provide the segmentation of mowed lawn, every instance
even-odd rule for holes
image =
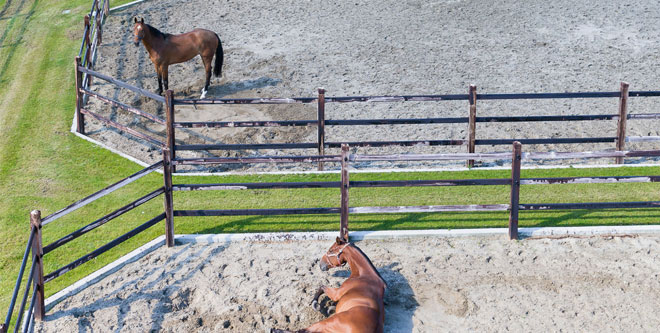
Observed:
[[[73,60],[78,51],[82,29],[82,18],[89,9],[90,0],[0,0],[0,236],[0,314],[4,318],[29,233],[29,212],[38,208],[46,216],[141,169],[141,167],[79,138],[69,132],[75,103],[73,69]],[[339,189],[305,189],[301,190],[262,190],[174,192],[175,209],[210,209],[339,207]],[[503,204],[509,201],[509,186],[351,189],[350,206],[456,205],[463,204]],[[176,218],[175,233],[197,233],[338,230],[338,215],[305,216]],[[625,184],[522,186],[521,203],[623,201],[658,201],[658,185],[651,183]],[[350,215],[350,230],[505,227],[509,218],[506,212],[474,213]],[[162,212],[164,199],[159,197],[47,255],[44,260],[46,274],[88,253]],[[45,245],[162,186],[162,175],[154,173],[43,228]],[[660,222],[660,211],[649,209],[628,210],[521,212],[520,226],[552,226],[638,224],[656,224]],[[163,233],[165,227],[160,223],[120,246],[46,285],[48,296]],[[456,172],[429,172],[378,174],[351,174],[351,180],[507,178],[511,174],[508,170],[472,170]],[[317,174],[313,175],[251,175],[194,177],[176,176],[173,183],[271,182],[278,181],[339,181],[339,174]],[[660,175],[660,167],[627,167],[618,168],[523,170],[522,177]],[[114,6],[129,1],[111,1]]]

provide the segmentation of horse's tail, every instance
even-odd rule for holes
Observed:
[[[220,77],[221,75],[222,68],[223,62],[223,50],[221,41],[217,34],[215,34],[218,41],[218,45],[216,49],[215,59],[215,63],[214,67],[213,72],[216,77]]]

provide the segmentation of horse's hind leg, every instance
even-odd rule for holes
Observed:
[[[206,78],[205,85],[203,89],[201,94],[200,99],[204,98],[208,90],[208,88],[210,84],[211,75],[212,63],[212,54],[211,57],[202,57],[203,63],[205,68]]]

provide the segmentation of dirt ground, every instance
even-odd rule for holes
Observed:
[[[387,283],[385,332],[420,332],[567,331],[600,332],[604,331],[653,332],[660,326],[656,310],[660,304],[660,281],[657,268],[660,264],[660,236],[648,235],[635,237],[598,237],[510,241],[502,237],[480,237],[367,240],[356,243],[371,259]],[[267,332],[271,327],[300,329],[325,317],[308,306],[319,284],[338,286],[350,273],[346,268],[323,272],[318,267],[319,260],[332,243],[327,241],[301,241],[297,242],[237,242],[222,244],[185,244],[157,250],[60,303],[48,312],[44,323],[36,326],[35,332],[148,331],[177,332]]]
[[[132,44],[131,29],[134,16],[144,17],[146,22],[168,33],[182,33],[199,27],[216,31],[223,43],[225,54],[222,79],[213,79],[208,98],[315,97],[317,86],[326,88],[328,96],[446,94],[466,93],[469,84],[477,84],[479,93],[618,91],[620,81],[629,81],[631,90],[658,90],[659,75],[656,69],[660,52],[658,16],[655,1],[645,0],[630,4],[612,0],[568,1],[533,1],[495,0],[486,5],[481,1],[341,1],[323,2],[195,0],[185,1],[164,0],[146,2],[113,13],[106,23],[96,69],[132,84],[153,91],[157,88],[156,74],[144,48]],[[454,102],[363,103],[327,104],[327,119],[453,117],[468,117],[467,101]],[[509,123],[477,124],[477,139],[616,136],[616,121]],[[326,141],[466,139],[468,124],[434,124],[430,125],[334,126],[327,127]],[[483,101],[478,103],[478,115],[540,115],[617,114],[618,99]],[[316,119],[315,104],[300,105],[246,105],[177,107],[176,120],[269,120]],[[177,130],[178,143],[249,143],[316,142],[316,128],[293,127],[264,129],[211,129]],[[144,142],[89,121],[90,137],[148,162],[161,158],[158,151]],[[170,67],[170,86],[178,98],[198,98],[203,84],[203,68],[199,57],[188,62]],[[162,106],[97,80],[94,90],[163,117]],[[164,129],[127,113],[94,102],[94,108],[112,119],[164,139]],[[527,145],[525,151],[578,151],[613,150],[614,143],[571,145]],[[378,149],[359,149],[359,153],[397,153],[464,152],[466,147],[393,147]],[[628,136],[660,136],[658,120],[629,120]],[[208,152],[203,156],[314,154],[316,150]],[[629,113],[658,112],[659,98],[630,98]],[[511,151],[509,146],[477,146],[477,152]],[[627,144],[628,149],[657,149],[657,143]],[[253,166],[252,171],[278,170],[276,166]],[[592,163],[611,163],[611,159],[588,161]],[[231,171],[226,166],[206,171]],[[181,157],[195,156],[181,151]],[[462,160],[450,165],[463,165]]]

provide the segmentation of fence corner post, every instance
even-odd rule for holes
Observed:
[[[76,56],[74,61],[75,67],[75,75],[76,97],[76,104],[75,108],[76,122],[76,131],[81,134],[85,134],[84,121],[84,115],[80,112],[83,105],[83,98],[81,90],[82,86],[82,72],[78,69],[81,65],[81,60],[80,56]]]
[[[109,14],[110,4],[110,0],[106,0],[105,2],[104,0],[104,12],[105,16],[108,16]]]
[[[44,286],[43,254],[42,237],[42,231],[41,212],[38,210],[33,210],[30,214],[30,224],[31,228],[35,228],[34,238],[32,242],[32,257],[35,267],[33,274],[34,293],[36,294],[34,309],[34,315],[36,320],[42,321],[45,317]]]
[[[325,137],[325,88],[318,88],[317,113],[317,124],[318,138],[317,143],[318,147],[318,155],[324,155]],[[323,162],[319,161],[318,164],[318,171],[322,171],[324,169]]]
[[[164,147],[163,152],[163,162],[164,192],[165,228],[166,247],[170,247],[174,246],[173,204],[172,185],[172,161],[170,158],[170,153],[168,149]]]
[[[176,158],[175,147],[175,131],[174,127],[175,117],[174,109],[173,92],[172,90],[167,90],[165,93],[166,119],[166,128],[167,142],[167,146],[170,156],[169,155],[170,160],[174,160]],[[172,167],[171,171],[176,173],[176,168]]]
[[[629,95],[629,84],[626,82],[621,82],[620,85],[619,110],[619,116],[617,130],[617,135],[616,150],[621,151],[625,150],[626,131],[627,115],[627,103]],[[623,164],[624,162],[623,157],[616,157],[615,164]]]
[[[469,106],[468,133],[468,153],[475,153],[476,127],[476,106],[477,96],[476,89],[478,88],[473,84],[469,86],[468,94]],[[472,168],[474,165],[474,160],[467,160],[467,168]]]
[[[7,326],[3,323],[1,324],[0,325],[0,333],[7,333]]]
[[[346,144],[342,144],[341,149],[341,200],[340,215],[341,213],[340,222],[340,236],[343,240],[348,241],[348,227],[349,205],[349,173],[348,169],[349,151],[349,146]]]
[[[513,143],[512,165],[511,170],[511,188],[510,203],[509,230],[509,236],[510,240],[518,239],[518,229],[519,207],[520,170],[521,168],[522,153],[521,144],[518,140]]]

